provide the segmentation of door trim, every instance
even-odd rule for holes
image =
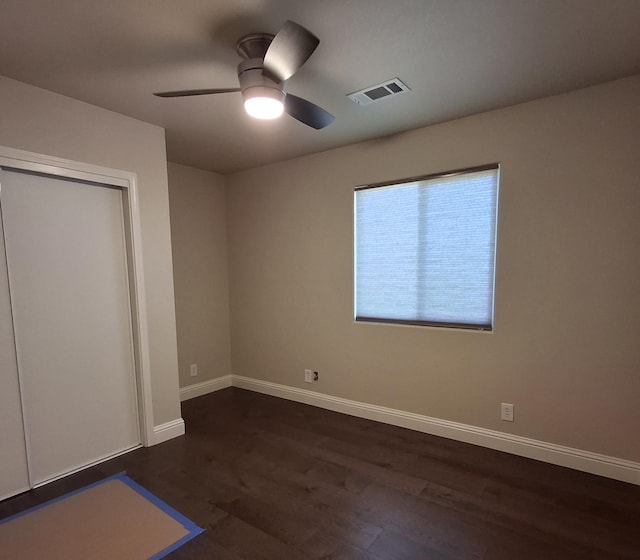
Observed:
[[[127,208],[123,215],[128,235],[127,251],[130,264],[129,275],[134,354],[140,433],[143,446],[154,445],[156,438],[154,430],[151,382],[149,342],[141,231],[137,178],[136,173],[29,152],[0,145],[0,167],[45,174],[62,178],[72,179],[122,188],[125,195]]]

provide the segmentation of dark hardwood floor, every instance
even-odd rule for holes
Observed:
[[[640,487],[490,450],[233,388],[182,403],[187,435],[151,448],[141,449],[0,503],[0,517],[5,517],[122,470],[207,531],[167,557],[173,560],[197,559],[228,560],[248,559],[459,560],[579,560],[640,559]]]

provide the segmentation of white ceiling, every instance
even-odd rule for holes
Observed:
[[[226,173],[373,138],[384,136],[606,81],[640,73],[640,0],[7,0],[2,0],[0,14],[0,74],[165,127],[169,160],[222,173]],[[335,123],[318,132],[286,116],[276,121],[257,121],[244,114],[239,93],[163,100],[152,95],[156,91],[237,86],[235,42],[243,35],[255,32],[276,33],[287,18],[301,24],[320,37],[321,44],[307,63],[289,82],[289,91],[316,103],[336,116]],[[349,100],[346,94],[394,77],[402,79],[413,91],[361,107]]]

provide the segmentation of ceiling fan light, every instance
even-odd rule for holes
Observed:
[[[283,103],[276,99],[265,97],[254,97],[246,100],[244,105],[247,113],[254,118],[267,120],[271,119],[275,119],[281,116],[284,108]]]
[[[265,87],[256,87],[243,92],[245,110],[250,116],[260,119],[275,119],[281,116],[284,110],[284,94],[281,90]]]

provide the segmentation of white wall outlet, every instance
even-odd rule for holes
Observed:
[[[197,376],[198,374],[198,367],[197,363],[190,365],[190,376]]]
[[[501,420],[505,421],[514,422],[514,405],[510,403],[501,403]]]
[[[319,372],[313,370],[307,369],[304,370],[305,378],[305,382],[310,383],[314,382],[319,380]]]

